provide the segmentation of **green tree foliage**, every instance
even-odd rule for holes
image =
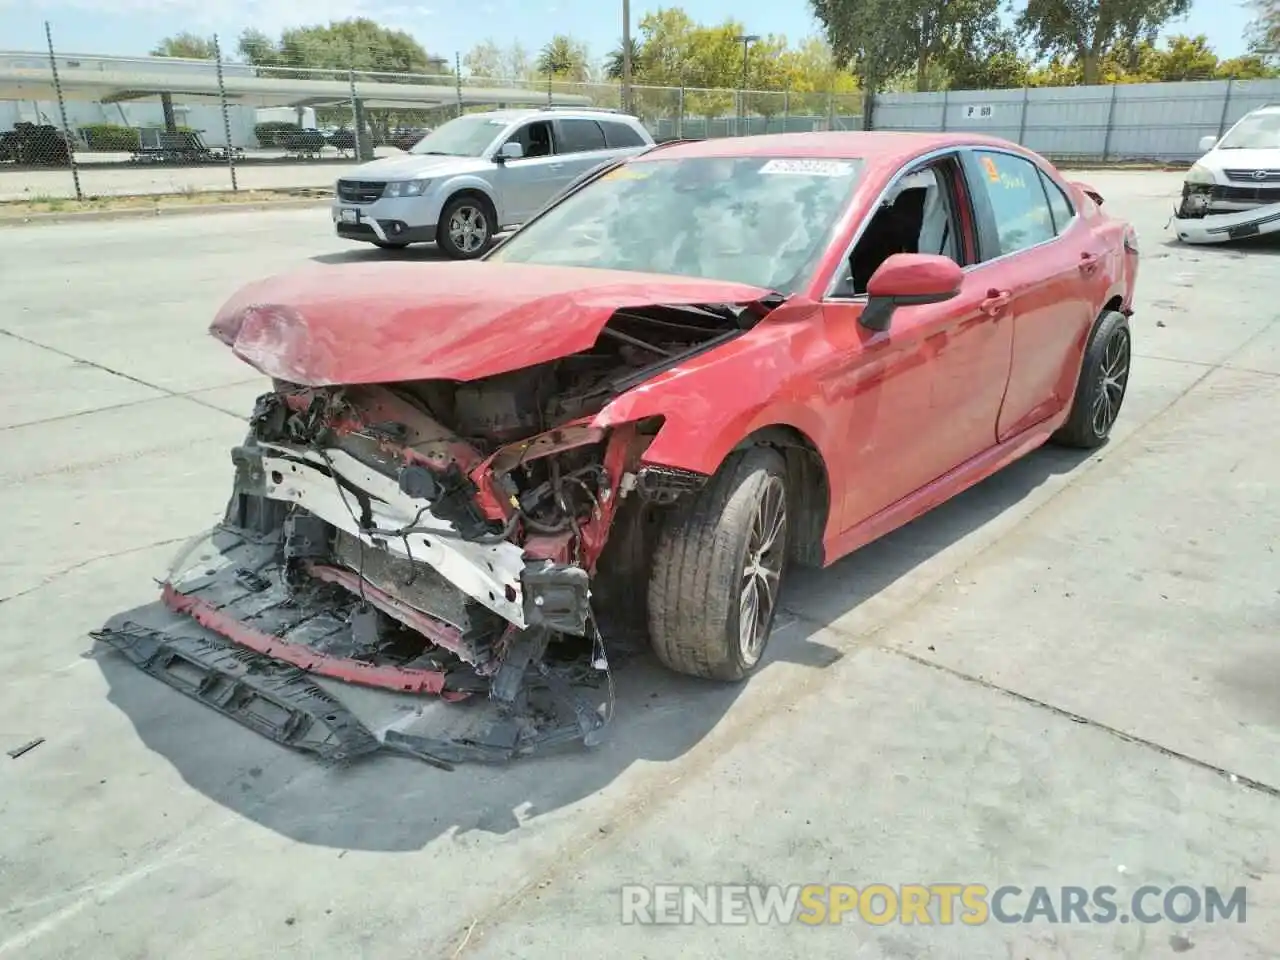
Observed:
[[[587,47],[583,44],[566,35],[556,34],[540,51],[536,64],[538,73],[544,77],[577,82],[587,82],[592,78]]]
[[[604,72],[607,79],[618,81],[623,79],[625,58],[623,49],[621,44],[606,56]],[[630,49],[633,73],[640,61],[642,49],[640,41],[633,36],[630,40]]]
[[[1144,41],[1131,45],[1118,46],[1104,56],[1098,65],[1097,82],[1106,84],[1123,83],[1147,83],[1229,79],[1243,80],[1273,78],[1280,73],[1261,56],[1250,54],[1221,61],[1211,48],[1205,35],[1176,35],[1159,45]],[[1068,86],[1083,84],[1084,66],[1077,60],[1055,57],[1029,74],[1028,81],[1032,86]]]
[[[1152,45],[1161,30],[1169,21],[1186,13],[1192,0],[1028,0],[1016,19],[1020,30],[1033,44],[1038,54],[1068,58],[1080,66],[1082,82],[1088,84],[1104,82],[1104,60],[1118,49],[1133,48],[1144,42]]]
[[[851,63],[864,84],[871,89],[893,84],[894,79],[914,70],[914,90],[930,90],[945,79],[946,71],[937,69],[938,65],[952,62],[966,52],[975,67],[979,53],[1000,34],[999,0],[809,0],[814,11],[838,57]]]
[[[263,67],[347,70],[409,74],[433,74],[450,73],[447,63],[439,58],[432,58],[414,38],[404,31],[388,29],[367,18],[358,18],[285,30],[275,42],[259,31],[249,29],[241,35],[238,47],[241,56],[250,63]]]
[[[216,58],[214,42],[211,38],[202,37],[188,32],[184,32],[161,40],[151,51],[151,56],[207,60],[212,60]]]
[[[1249,29],[1250,53],[1257,57],[1271,58],[1280,53],[1280,0],[1252,0],[1248,5],[1253,9],[1255,18]]]

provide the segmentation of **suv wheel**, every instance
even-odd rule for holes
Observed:
[[[496,226],[496,216],[487,200],[473,195],[464,195],[453,199],[444,207],[437,233],[438,246],[453,259],[473,259],[481,255],[490,245]]]

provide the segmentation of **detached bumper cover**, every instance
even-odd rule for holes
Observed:
[[[1185,242],[1202,244],[1221,243],[1254,236],[1266,235],[1280,231],[1280,201],[1237,212],[1205,215],[1198,217],[1175,216],[1173,225],[1179,239]]]

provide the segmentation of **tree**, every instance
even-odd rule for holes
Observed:
[[[1250,4],[1254,11],[1255,18],[1249,29],[1250,53],[1259,57],[1274,57],[1280,50],[1280,0],[1253,0]]]
[[[811,0],[811,4],[838,55],[853,61],[864,82],[884,83],[909,71],[914,71],[914,89],[931,90],[947,71],[936,69],[938,62],[954,59],[961,51],[972,51],[983,46],[1000,32],[999,0]]]
[[[164,39],[151,51],[151,56],[207,60],[212,60],[216,58],[215,46],[212,38],[204,38],[188,32],[184,32]]]
[[[556,34],[540,51],[537,62],[537,71],[549,79],[553,78],[582,82],[590,80],[589,56],[586,46],[566,35]]]
[[[1004,30],[972,43],[960,43],[945,53],[942,62],[948,76],[948,84],[951,89],[1004,89],[1021,87],[1027,84],[1031,67],[1019,51],[1016,36],[1010,31]]]
[[[918,62],[921,50],[911,45],[911,31],[915,0],[905,3],[894,0],[810,0],[815,15],[823,26],[833,51],[840,61],[850,63],[855,74],[869,93],[879,90],[888,79],[909,69]]]
[[[1250,80],[1259,79],[1275,78],[1278,72],[1276,68],[1268,64],[1264,57],[1254,54],[1248,54],[1219,62],[1215,72],[1218,79]]]
[[[1032,41],[1039,55],[1053,54],[1074,59],[1080,65],[1082,80],[1086,85],[1101,82],[1103,59],[1118,47],[1134,47],[1143,41],[1153,44],[1161,28],[1171,20],[1185,14],[1190,8],[1191,0],[1026,0],[1026,5],[1016,20],[1023,35]]]
[[[492,40],[486,40],[472,48],[463,58],[463,64],[469,76],[473,78],[489,80],[496,80],[503,77],[503,70],[505,59],[504,51]]]
[[[1202,34],[1194,37],[1179,35],[1169,39],[1165,50],[1156,52],[1149,68],[1143,71],[1144,78],[1160,82],[1214,79],[1219,63],[1218,57],[1208,44],[1207,36]]]
[[[619,81],[623,79],[625,57],[623,48],[621,44],[609,53],[605,60],[604,73],[607,78],[614,81]],[[639,68],[643,60],[643,52],[641,43],[636,37],[632,37],[629,44],[633,78],[640,78],[642,75]]]
[[[371,71],[405,74],[414,73],[452,73],[443,59],[430,57],[416,40],[404,31],[388,29],[367,18],[357,18],[328,24],[286,29],[275,43],[258,30],[247,30],[240,38],[239,51],[246,60],[256,66]]]

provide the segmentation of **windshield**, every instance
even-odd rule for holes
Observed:
[[[1218,149],[1273,149],[1280,148],[1280,113],[1264,113],[1245,117],[1225,136],[1219,145]]]
[[[789,294],[801,284],[819,257],[864,165],[861,160],[751,158],[701,158],[640,161],[619,167],[569,197],[509,239],[491,258],[495,261],[599,268],[689,276],[746,283]]]
[[[445,123],[427,135],[408,151],[412,154],[436,154],[473,157],[480,157],[508,124],[508,120],[477,114],[458,117]]]

